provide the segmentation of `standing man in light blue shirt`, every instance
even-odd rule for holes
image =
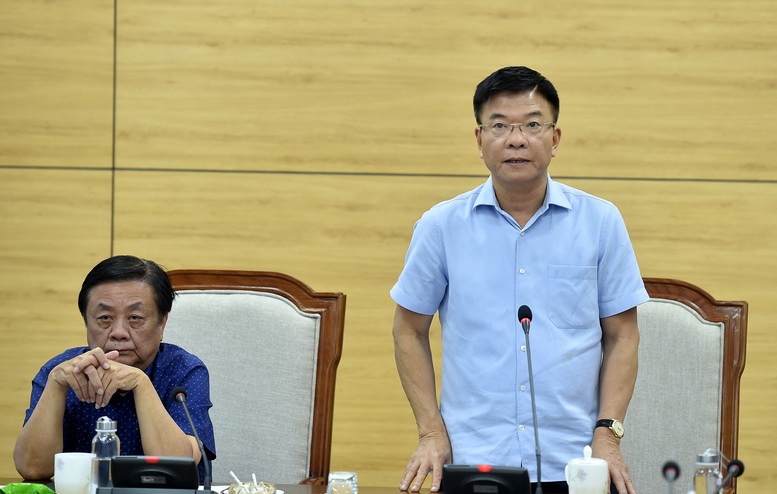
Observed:
[[[536,483],[537,471],[525,338],[516,314],[521,304],[533,308],[531,348],[542,457],[542,482],[546,492],[565,492],[564,467],[570,459],[582,456],[584,446],[590,444],[595,455],[608,461],[613,492],[636,494],[620,449],[624,418],[636,381],[639,337],[636,307],[648,299],[623,219],[614,204],[552,180],[547,170],[561,140],[558,94],[549,80],[527,67],[507,67],[496,71],[478,85],[474,98],[476,142],[491,177],[479,187],[433,207],[416,223],[404,268],[390,295],[397,304],[393,331],[397,368],[417,423],[420,441],[408,464],[399,489],[417,491],[431,472],[433,493],[439,490],[443,463],[525,466]],[[443,345],[441,399],[438,405],[429,334],[432,318],[439,311]]]

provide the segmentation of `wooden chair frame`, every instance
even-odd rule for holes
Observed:
[[[320,327],[313,424],[310,453],[310,466],[308,478],[299,483],[321,485],[327,482],[330,464],[336,372],[341,357],[343,341],[346,296],[342,293],[317,292],[296,278],[282,273],[261,271],[191,270],[174,270],[167,272],[175,290],[238,290],[268,292],[288,299],[303,312],[320,315]]]
[[[660,278],[643,278],[648,293],[651,298],[674,300],[691,308],[705,320],[724,324],[724,338],[721,415],[720,450],[729,459],[737,458],[738,448],[740,381],[745,365],[746,334],[748,310],[747,301],[718,301],[702,289],[689,283],[677,280]],[[727,494],[736,492],[735,479],[731,487],[726,489]]]

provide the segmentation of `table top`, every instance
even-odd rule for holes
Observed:
[[[284,494],[325,494],[326,490],[326,485],[310,485],[288,484],[277,484],[276,488],[284,491]],[[401,491],[396,487],[372,487],[359,485],[359,494],[399,494]],[[54,482],[50,479],[40,480],[23,480],[19,478],[0,478],[0,485],[6,485],[11,483],[24,482],[47,484],[51,486]],[[213,492],[219,492],[228,486],[222,484],[213,484]],[[425,490],[428,494],[428,489],[424,489]]]

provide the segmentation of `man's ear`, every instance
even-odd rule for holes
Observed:
[[[553,140],[553,144],[551,150],[551,156],[555,158],[555,157],[557,153],[557,149],[561,139],[561,129],[557,127],[554,128]]]
[[[160,340],[163,340],[164,331],[166,324],[168,320],[168,315],[170,314],[165,314],[162,318],[160,325],[161,331]]]
[[[483,158],[482,143],[482,130],[480,127],[476,127],[474,131],[478,147],[479,156],[482,160]]]

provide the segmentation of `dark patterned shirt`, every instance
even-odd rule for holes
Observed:
[[[188,435],[193,434],[182,405],[175,401],[172,392],[175,387],[182,386],[187,392],[187,405],[199,436],[205,447],[208,464],[216,457],[213,427],[208,412],[212,406],[209,393],[209,374],[204,364],[199,358],[172,344],[161,343],[158,353],[153,363],[145,370],[167,411],[179,427]],[[63,427],[63,451],[91,452],[91,443],[95,433],[96,421],[104,415],[118,422],[117,434],[120,440],[120,455],[144,455],[133,393],[116,393],[106,407],[97,410],[93,404],[82,403],[71,388],[67,395]],[[25,424],[29,419],[41,396],[51,370],[59,364],[88,351],[89,347],[76,347],[68,350],[48,361],[33,379],[30,407],[26,412]],[[204,477],[204,461],[198,466],[201,482]]]

